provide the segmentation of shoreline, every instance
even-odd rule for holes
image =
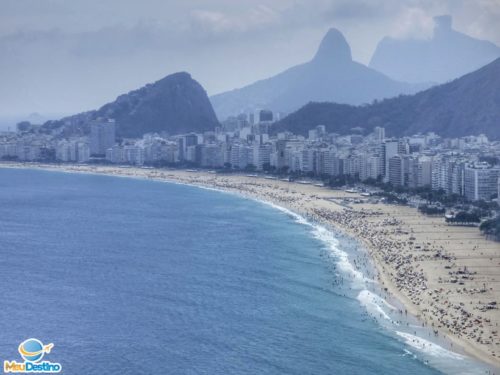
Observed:
[[[500,301],[498,286],[495,282],[500,282],[500,244],[483,238],[477,229],[474,237],[470,228],[449,227],[434,218],[424,217],[413,208],[366,202],[359,204],[346,201],[351,198],[362,199],[360,195],[315,186],[240,175],[220,175],[202,171],[195,172],[182,170],[148,169],[133,167],[74,165],[58,165],[31,163],[8,163],[0,163],[0,168],[28,168],[68,172],[102,174],[125,177],[132,177],[186,184],[228,192],[281,207],[303,217],[312,222],[355,239],[365,249],[376,271],[380,290],[387,296],[380,295],[385,300],[394,299],[429,330],[439,332],[438,342],[451,342],[452,352],[464,353],[500,370],[500,341],[496,333],[500,319],[498,309],[488,309],[479,313],[471,308],[472,317],[467,318],[461,326],[449,322],[457,322],[449,317],[457,309],[463,317],[465,309],[469,310],[471,305],[482,306],[487,301]],[[449,272],[464,271],[458,275],[466,276],[463,286],[449,281]],[[488,284],[484,292],[476,292],[479,285]],[[435,310],[441,311],[436,318]],[[469,270],[465,272],[464,263]],[[443,279],[448,276],[448,283]]]

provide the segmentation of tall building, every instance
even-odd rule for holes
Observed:
[[[316,127],[317,133],[319,137],[323,137],[326,133],[326,126],[324,125],[317,125]]]
[[[180,137],[177,141],[178,141],[178,146],[179,160],[181,161],[188,160],[187,155],[188,146],[189,147],[194,146],[198,144],[198,137],[196,134],[192,133]]]
[[[314,172],[316,169],[316,151],[313,149],[309,149],[309,148],[301,151],[301,171],[306,172]]]
[[[498,193],[498,180],[500,176],[500,168],[493,168],[487,164],[477,164],[475,165],[465,167],[464,176],[464,191],[466,199],[473,201],[482,200],[489,201],[494,195]]]
[[[315,141],[318,140],[322,138],[326,135],[326,129],[325,125],[319,125],[315,127],[315,128],[308,131],[308,136],[309,140]]]
[[[362,164],[362,160],[363,158],[358,155],[349,155],[348,157],[344,159],[343,174],[351,176],[359,179],[361,170]]]
[[[336,176],[341,174],[340,162],[335,151],[330,149],[325,149],[316,153],[316,173],[319,175],[323,175]]]
[[[250,113],[249,116],[249,121],[250,125],[254,125],[255,123],[255,115],[254,113]]]
[[[399,142],[396,140],[388,140],[383,143],[382,142],[381,155],[382,159],[384,162],[384,180],[385,182],[389,182],[389,160],[393,157],[398,155],[398,150]]]
[[[287,166],[286,162],[285,151],[287,143],[287,141],[285,140],[278,140],[275,144],[277,156],[276,154],[276,167],[278,170]]]
[[[127,145],[123,147],[123,150],[126,162],[131,164],[138,165],[143,165],[144,163],[144,149],[135,145]]]
[[[259,113],[259,122],[272,122],[273,120],[273,112],[269,110],[260,110]]]
[[[455,194],[464,195],[463,188],[464,161],[453,156],[444,155],[444,156],[434,158],[432,164],[432,190],[444,190],[448,194]]]
[[[417,164],[416,169],[416,186],[419,187],[430,186],[432,179],[432,162],[430,158],[426,157],[420,157]]]
[[[360,174],[359,175],[360,180],[363,181],[367,179],[372,179],[377,180],[382,174],[380,159],[380,157],[376,156],[370,156],[366,155],[361,158]]]
[[[397,155],[389,158],[389,166],[388,181],[394,186],[403,186],[404,182],[404,169],[403,158]]]
[[[96,120],[91,123],[90,148],[90,155],[102,156],[106,155],[106,151],[115,144],[115,136],[116,128],[114,120]]]
[[[112,163],[123,163],[126,161],[124,152],[123,147],[122,147],[118,145],[114,145],[106,151],[106,160]]]
[[[414,188],[417,186],[417,177],[418,159],[407,155],[402,156],[402,165],[403,185],[407,187]]]
[[[375,140],[379,142],[383,142],[385,139],[385,128],[381,127],[375,127],[374,130],[374,134]]]
[[[269,144],[259,144],[261,145],[257,145],[253,146],[253,163],[252,163],[257,169],[258,170],[263,170],[264,168],[265,167],[270,165],[270,158],[272,150],[272,146]]]
[[[230,163],[233,169],[243,169],[249,165],[253,163],[253,148],[250,147],[243,144],[232,144],[230,152]]]
[[[398,144],[398,154],[402,155],[409,154],[410,148],[410,144],[409,146],[408,140],[403,138],[404,139],[399,139]]]
[[[88,143],[79,141],[73,141],[63,140],[58,142],[56,146],[55,151],[56,160],[64,162],[75,162],[84,163],[88,161],[90,157],[90,151]]]
[[[201,161],[200,163],[202,167],[212,167],[214,168],[223,166],[224,163],[223,158],[222,148],[218,145],[214,144],[206,144],[201,146]]]

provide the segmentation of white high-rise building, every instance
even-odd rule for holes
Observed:
[[[303,149],[301,157],[302,157],[301,164],[301,170],[304,172],[314,172],[315,170],[315,150],[313,149]]]
[[[91,123],[90,150],[91,155],[105,155],[107,150],[115,144],[115,136],[116,128],[114,120],[97,120]]]
[[[221,167],[223,164],[223,157],[222,150],[220,146],[216,144],[206,144],[201,147],[201,159],[200,164],[204,167]]]
[[[87,142],[77,142],[76,145],[76,161],[80,163],[85,163],[89,161],[90,157],[90,148]]]
[[[316,153],[316,174],[321,175],[336,176],[340,174],[340,162],[334,149],[324,149]]]
[[[377,178],[383,174],[381,168],[380,157],[376,156],[365,156],[361,158],[360,174],[359,175],[360,180],[363,181],[368,179],[372,179],[376,180]]]
[[[385,128],[381,127],[375,127],[374,130],[374,134],[375,140],[379,142],[383,142],[385,139]]]
[[[389,161],[389,166],[388,181],[394,186],[404,186],[404,167],[403,158],[398,155],[391,157]]]
[[[389,141],[385,141],[382,145],[382,155],[384,162],[384,180],[385,182],[389,182],[389,162],[391,158],[398,155],[398,151],[399,143],[397,140],[387,140]]]
[[[416,169],[417,167],[416,176],[416,187],[430,186],[432,181],[432,160],[428,157],[420,157],[417,164]]]
[[[466,198],[472,201],[482,200],[489,201],[494,195],[498,193],[498,182],[500,175],[500,168],[493,168],[487,164],[476,164],[475,166],[466,166],[464,173],[464,191]]]
[[[64,162],[75,162],[84,163],[88,161],[90,157],[90,155],[88,143],[80,141],[73,140],[69,141],[67,140],[63,140],[58,142],[55,148],[56,156],[56,160]]]
[[[270,160],[272,148],[273,147],[269,144],[261,144],[259,145],[255,145],[253,148],[253,163],[252,163],[256,168],[258,170],[263,170],[264,166],[269,165],[270,165]]]

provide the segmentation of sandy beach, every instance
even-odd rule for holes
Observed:
[[[443,218],[425,216],[412,207],[390,205],[372,202],[359,194],[325,188],[311,184],[290,183],[286,181],[241,175],[232,175],[160,169],[122,168],[114,166],[58,165],[3,163],[0,167],[39,168],[79,173],[94,173],[164,180],[225,190],[273,203],[291,210],[307,218],[331,228],[335,228],[362,241],[371,256],[378,271],[378,280],[382,289],[402,303],[410,314],[414,315],[439,337],[448,340],[455,350],[469,355],[500,369],[500,337],[498,333],[500,318],[498,307],[500,300],[500,243],[489,240],[481,235],[477,227],[470,227],[447,225]]]

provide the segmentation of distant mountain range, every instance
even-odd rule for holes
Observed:
[[[379,43],[370,62],[369,66],[385,74],[394,79],[409,82],[428,82],[443,83],[473,71],[491,62],[500,56],[500,47],[490,42],[473,38],[452,29],[452,17],[447,15],[434,18],[435,23],[434,36],[428,40],[400,40],[386,37]]]
[[[245,87],[220,94],[211,97],[211,101],[220,120],[244,112],[259,109],[270,109],[274,111],[290,112],[299,108],[310,101],[331,101],[339,103],[357,104],[368,103],[376,99],[392,97],[402,93],[413,93],[421,89],[429,87],[428,85],[413,85],[395,81],[378,72],[352,60],[350,47],[341,32],[335,29],[330,29],[323,39],[315,56],[310,62],[295,66],[273,77],[262,80]]]
[[[57,121],[50,121],[44,124],[44,128],[53,129],[64,127],[65,133],[88,133],[90,121],[97,118],[110,118],[115,119],[117,126],[117,135],[124,137],[140,137],[147,132],[166,132],[170,134],[178,134],[190,132],[200,132],[212,130],[218,125],[216,116],[206,93],[202,86],[187,73],[182,72],[170,75],[154,83],[120,96],[113,102],[105,105],[99,109],[64,118]]]
[[[305,135],[309,129],[321,124],[326,126],[328,132],[347,134],[355,127],[363,127],[368,133],[376,126],[384,126],[389,136],[400,136],[433,131],[442,136],[455,137],[484,133],[491,139],[500,140],[500,58],[486,66],[449,83],[434,87],[414,95],[396,97],[366,106],[355,106],[332,103],[310,103],[274,125],[274,132],[286,130]]]
[[[114,118],[117,124],[117,135],[123,137],[140,137],[147,132],[165,132],[169,134],[211,131],[219,124],[215,111],[221,119],[246,111],[265,108],[286,112],[298,109],[306,103],[310,103],[276,124],[275,130],[288,130],[305,135],[309,129],[320,124],[326,125],[330,132],[347,133],[354,127],[362,127],[369,131],[376,126],[385,126],[388,134],[396,136],[433,131],[445,136],[459,136],[483,133],[494,139],[500,139],[500,58],[478,70],[449,83],[426,90],[414,95],[395,95],[416,92],[421,86],[398,82],[378,72],[352,60],[350,47],[341,33],[335,29],[330,29],[323,39],[315,56],[310,62],[293,67],[278,75],[243,88],[214,96],[210,100],[202,86],[187,73],[176,73],[121,96],[97,110],[82,113],[55,121],[48,121],[42,126],[45,130],[59,132],[63,135],[88,134],[91,121],[98,118]],[[460,41],[467,40],[451,29],[451,18],[439,17],[435,39],[452,37]],[[456,60],[456,64],[448,63],[449,72],[462,63]],[[405,53],[401,52],[398,58],[406,59]]]

